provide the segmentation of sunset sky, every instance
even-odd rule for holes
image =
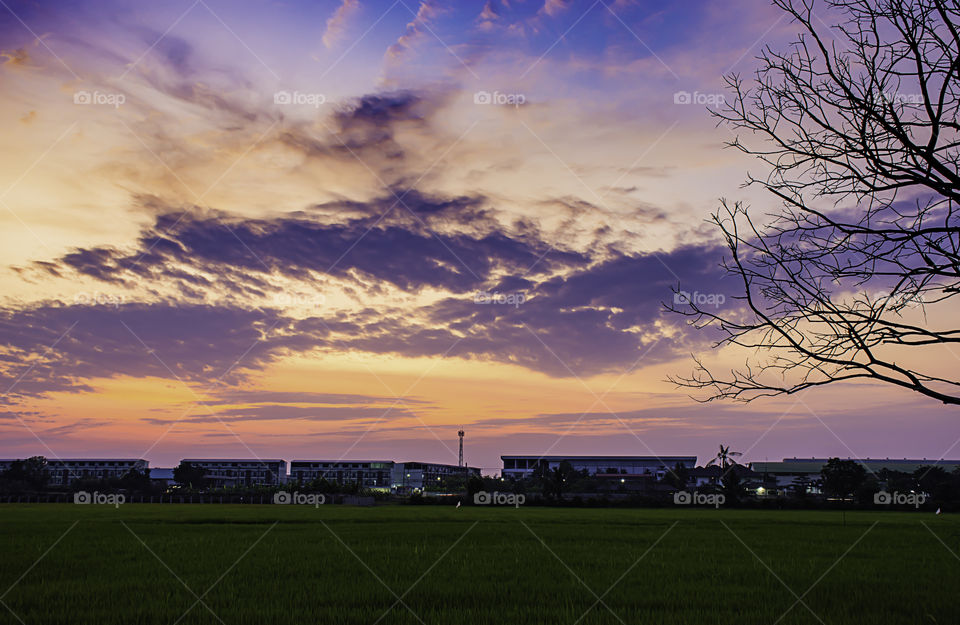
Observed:
[[[457,463],[456,431],[465,428],[467,462],[494,472],[501,454],[695,454],[703,464],[723,442],[753,461],[787,456],[960,457],[958,410],[905,391],[867,384],[837,385],[791,397],[749,403],[698,403],[665,379],[692,370],[691,353],[728,368],[743,363],[744,354],[711,349],[711,338],[664,309],[677,287],[734,307],[737,284],[721,271],[722,240],[706,220],[723,198],[776,208],[759,190],[741,188],[747,172],[763,175],[763,164],[722,146],[735,136],[706,111],[724,97],[724,74],[753,72],[759,47],[791,42],[797,29],[778,9],[755,0],[696,2],[517,0],[417,2],[412,0],[81,2],[36,3],[4,0],[0,9],[0,160],[0,364],[5,382],[0,418],[0,457],[146,457],[153,466],[171,466],[184,457],[397,459]],[[943,348],[943,367],[960,367],[960,355]]]

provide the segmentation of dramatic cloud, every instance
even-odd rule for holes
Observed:
[[[319,276],[334,276],[372,293],[387,285],[413,294],[427,287],[449,295],[413,308],[331,310],[295,318],[270,308],[249,310],[223,305],[166,302],[88,306],[44,306],[4,312],[0,336],[9,363],[28,362],[32,367],[19,392],[83,387],[83,379],[121,375],[172,377],[207,382],[265,367],[286,352],[335,351],[464,358],[513,364],[558,377],[583,376],[662,361],[689,350],[692,342],[706,339],[685,334],[681,321],[663,309],[677,286],[689,293],[708,293],[732,302],[723,292],[717,248],[683,248],[667,254],[627,255],[611,249],[596,250],[597,258],[554,249],[528,232],[513,235],[498,230],[467,234],[453,230],[467,214],[471,225],[484,221],[479,199],[438,200],[410,194],[417,219],[372,217],[389,199],[372,206],[351,208],[370,216],[340,224],[320,224],[302,215],[271,220],[230,220],[217,216],[162,214],[135,250],[78,250],[40,267],[49,274],[62,277],[72,272],[133,290],[173,282],[202,296],[207,291],[252,295],[275,289],[270,282],[279,276],[312,287]],[[447,231],[439,234],[428,226],[442,223]]]
[[[268,311],[191,306],[125,304],[114,306],[70,306],[44,305],[22,310],[3,310],[0,314],[0,364],[10,382],[12,396],[37,394],[60,390],[90,390],[85,382],[90,379],[120,376],[174,378],[190,382],[237,381],[244,371],[261,367],[275,359],[288,343],[281,333],[290,323]],[[295,349],[307,349],[294,340],[290,345]]]
[[[458,293],[476,290],[501,273],[518,274],[532,269],[539,273],[560,267],[582,265],[587,260],[577,253],[553,251],[547,243],[527,237],[513,237],[501,232],[472,233],[436,232],[430,226],[451,219],[467,219],[475,212],[482,220],[483,210],[472,210],[478,201],[465,198],[436,202],[412,192],[403,199],[407,208],[399,208],[388,197],[365,209],[370,212],[383,209],[384,214],[333,224],[319,223],[305,216],[282,219],[240,221],[221,215],[161,214],[154,227],[140,237],[140,248],[129,253],[107,248],[74,251],[60,259],[59,265],[41,264],[45,271],[58,274],[69,267],[78,273],[107,282],[129,283],[144,279],[165,279],[182,284],[184,288],[204,286],[216,278],[218,284],[241,293],[260,294],[269,287],[264,278],[274,272],[298,279],[309,279],[314,275],[330,275],[370,287],[384,281],[408,292],[431,286]],[[204,275],[189,273],[187,267]]]

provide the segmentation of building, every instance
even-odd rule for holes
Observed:
[[[809,459],[803,460],[795,458],[784,460],[780,462],[753,462],[749,464],[753,471],[761,476],[762,481],[770,488],[775,487],[779,489],[787,488],[801,480],[805,480],[808,484],[820,478],[821,470],[826,463],[826,459]],[[808,489],[815,493],[815,489]]]
[[[388,491],[391,489],[394,469],[396,463],[392,461],[350,461],[328,460],[292,460],[290,464],[289,482],[306,483],[320,479],[339,484],[356,483],[365,488]]]
[[[149,461],[142,459],[124,459],[108,458],[102,459],[80,458],[72,459],[47,459],[47,467],[50,477],[48,486],[68,486],[77,479],[91,480],[122,478],[133,469],[144,473],[149,467]],[[4,471],[10,468],[18,460],[10,459],[0,460],[0,471]]]
[[[687,485],[695,488],[699,488],[711,486],[717,486],[720,482],[722,474],[721,468],[715,464],[711,466],[701,467],[690,469],[687,473]]]
[[[830,458],[785,458],[778,462],[752,462],[749,467],[767,483],[774,484],[779,488],[790,486],[798,480],[814,481],[820,479],[822,470]],[[960,460],[912,459],[880,459],[870,458],[856,459],[846,458],[861,464],[869,473],[878,475],[885,471],[894,471],[911,474],[921,467],[938,466],[951,473],[960,465]]]
[[[154,468],[150,470],[150,482],[154,485],[165,489],[175,484],[173,468]]]
[[[730,474],[735,475],[742,487],[748,490],[755,490],[762,487],[761,481],[763,476],[755,472],[748,467],[737,463],[733,463],[724,468],[716,464],[692,469],[687,472],[687,483],[688,487],[698,488],[719,487],[723,486],[724,478]]]
[[[268,486],[279,485],[285,482],[287,477],[287,461],[278,459],[183,459],[180,463],[189,463],[194,466],[204,469],[205,473],[204,477],[213,487],[245,486],[258,485]]]
[[[401,494],[431,490],[443,485],[446,478],[458,476],[480,476],[481,472],[479,468],[437,463],[411,462],[395,463],[393,470],[391,490]]]
[[[506,455],[500,457],[503,463],[502,476],[517,479],[527,478],[533,475],[538,466],[545,465],[548,470],[556,469],[564,462],[569,462],[575,471],[585,471],[592,477],[630,480],[630,478],[645,476],[660,479],[678,464],[690,469],[696,467],[696,456],[550,456],[528,455]]]
[[[389,491],[400,493],[420,492],[442,486],[446,477],[466,475],[480,475],[480,469],[446,464],[416,462],[370,461],[310,460],[296,460],[290,462],[290,475],[288,479],[292,482],[305,483],[318,479],[324,479],[330,482],[340,484],[356,483],[367,489]]]

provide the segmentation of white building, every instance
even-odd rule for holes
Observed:
[[[287,464],[285,460],[275,459],[183,459],[180,463],[189,463],[193,466],[202,468],[205,473],[204,477],[213,487],[264,485],[268,486],[281,484],[285,482],[287,477]]]
[[[356,483],[365,488],[388,491],[391,487],[394,467],[396,463],[392,461],[350,461],[328,460],[292,460],[290,464],[290,470],[289,481],[295,483],[306,483],[320,479],[339,484]]]
[[[419,462],[395,463],[393,470],[391,490],[401,494],[431,490],[443,485],[445,478],[457,476],[480,476],[480,469],[473,467],[463,467],[456,465]]]
[[[447,464],[418,462],[370,461],[317,460],[295,460],[290,463],[290,482],[306,483],[316,479],[324,479],[332,483],[342,484],[357,483],[366,489],[397,492],[402,494],[434,489],[443,486],[445,478],[466,475],[480,475],[480,469]]]
[[[678,464],[693,469],[696,465],[696,456],[574,456],[506,455],[501,457],[503,463],[502,476],[506,478],[523,479],[532,476],[539,466],[545,466],[549,471],[557,468],[564,462],[568,462],[575,471],[585,471],[592,477],[609,477],[618,476],[624,480],[645,476],[660,479]]]
[[[121,478],[134,469],[140,472],[146,471],[149,467],[149,461],[142,459],[128,459],[106,458],[102,459],[82,458],[72,458],[68,459],[47,459],[47,467],[50,477],[48,484],[52,486],[67,486],[79,479],[104,479]],[[16,460],[6,459],[0,461],[0,472],[9,469]]]

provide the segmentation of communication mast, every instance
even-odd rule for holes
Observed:
[[[459,442],[459,452],[458,467],[464,467],[463,443],[464,435],[464,430],[460,429],[458,432]]]

